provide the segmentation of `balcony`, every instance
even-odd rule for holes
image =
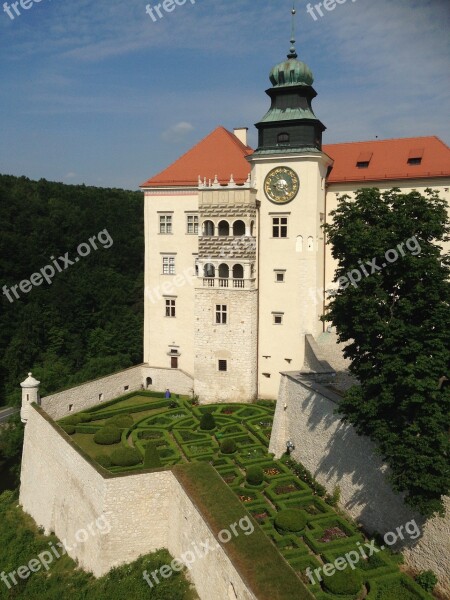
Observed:
[[[223,288],[240,290],[244,289],[248,290],[252,290],[256,289],[255,284],[256,278],[248,279],[242,279],[206,277],[199,277],[198,280],[199,284],[198,287],[211,288],[223,289]]]

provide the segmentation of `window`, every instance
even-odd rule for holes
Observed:
[[[290,137],[288,133],[279,133],[277,137],[277,143],[280,144],[289,144],[290,140]]]
[[[360,152],[359,156],[358,156],[356,164],[357,168],[368,168],[373,155],[373,152],[367,151],[365,152]]]
[[[175,257],[173,256],[163,256],[163,274],[167,275],[171,275],[175,274]]]
[[[238,220],[233,223],[233,236],[238,236],[240,237],[245,236],[246,231],[245,224],[242,220]]]
[[[129,386],[127,385],[124,386],[124,391],[128,391],[129,390]]]
[[[172,234],[172,215],[160,215],[159,220],[159,233],[162,234]]]
[[[187,218],[187,234],[198,234],[199,222],[199,220],[198,215],[188,215]]]
[[[219,324],[226,324],[227,322],[227,306],[225,305],[216,305],[216,323]]]
[[[213,264],[209,263],[208,262],[205,266],[204,264],[204,277],[209,278],[214,278],[215,276],[215,268]]]
[[[273,322],[275,325],[279,325],[283,324],[283,314],[285,313],[272,313],[273,315]]]
[[[272,217],[272,234],[273,238],[287,238],[287,231],[288,217]]]
[[[218,360],[218,370],[223,372],[227,371],[227,360]]]
[[[212,221],[208,220],[203,223],[203,235],[206,236],[214,236],[214,232],[215,228],[214,224]]]
[[[285,270],[275,270],[275,281],[278,283],[284,283],[285,281]]]
[[[74,406],[73,404],[69,404],[69,409],[68,407],[69,412],[72,412],[74,407]]]
[[[223,220],[219,222],[218,227],[218,232],[219,236],[229,236],[230,232],[229,224],[227,221]]]
[[[424,148],[415,148],[417,149],[412,149],[409,154],[407,162],[410,165],[421,165],[423,156],[424,154]]]
[[[174,299],[166,299],[165,302],[165,316],[168,317],[172,318],[176,317],[176,300]]]

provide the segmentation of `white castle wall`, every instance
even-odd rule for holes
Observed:
[[[338,484],[341,490],[341,506],[370,532],[376,531],[382,534],[392,531],[414,519],[423,533],[417,540],[405,540],[405,545],[400,548],[404,555],[406,564],[417,570],[433,570],[439,578],[440,590],[450,598],[450,555],[449,550],[450,528],[450,498],[445,498],[446,518],[434,518],[427,522],[403,502],[402,496],[393,492],[386,478],[388,468],[376,453],[374,443],[367,437],[358,435],[351,425],[342,423],[339,414],[335,414],[339,397],[326,388],[304,377],[292,374],[282,374],[279,394],[269,450],[279,457],[286,451],[286,441],[290,439],[296,447],[292,454],[293,458],[303,464],[330,493]]]
[[[168,387],[172,393],[186,395],[191,395],[194,384],[193,383],[193,378],[182,370],[178,369],[164,368],[159,368],[143,365],[142,368],[143,377],[146,388],[158,391],[163,391]],[[152,380],[152,384],[149,386],[146,385],[146,381],[149,376]]]
[[[71,412],[75,413],[90,408],[99,404],[118,397],[131,391],[139,390],[143,384],[142,364],[105,377],[100,378],[52,395],[47,396],[41,399],[41,407],[54,419],[59,419]]]
[[[69,555],[78,561],[81,567],[100,576],[116,565],[132,562],[140,556],[166,547],[175,558],[192,549],[192,542],[202,549],[201,542],[215,548],[217,541],[206,523],[171,471],[166,471],[119,477],[104,477],[80,455],[39,411],[31,407],[25,438],[22,462],[20,504],[47,533],[52,532],[71,547]],[[228,600],[235,597],[244,600],[257,600],[255,595],[247,588],[222,547],[203,559],[198,559],[192,566],[191,577],[201,600]],[[95,535],[89,535],[84,543],[76,543],[76,533],[82,529],[87,530],[103,514],[111,530],[103,535],[94,526]]]
[[[148,377],[152,378],[152,384],[148,389],[163,391],[168,387],[173,393],[190,395],[193,385],[193,379],[181,370],[150,367],[149,365],[143,364],[86,383],[52,395],[47,396],[41,399],[41,406],[53,419],[57,420],[69,414],[79,412],[116,398],[129,392],[138,391],[144,388]]]

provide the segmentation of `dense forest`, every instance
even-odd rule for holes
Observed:
[[[23,177],[0,175],[0,285],[2,292],[0,303],[0,405],[20,405],[20,383],[31,369],[41,384],[41,396],[136,364],[142,361],[143,287],[144,236],[143,231],[143,200],[140,192],[53,183],[42,179],[36,182]]]

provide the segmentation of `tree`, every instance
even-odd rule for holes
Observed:
[[[446,203],[428,188],[423,195],[415,191],[405,194],[396,189],[382,193],[377,189],[363,189],[356,192],[355,201],[346,196],[339,199],[338,207],[332,214],[333,222],[324,226],[334,257],[339,262],[334,280],[340,284],[323,319],[336,325],[339,341],[347,343],[343,354],[351,360],[350,371],[358,378],[360,385],[351,388],[338,408],[344,420],[353,424],[359,434],[370,436],[391,470],[390,479],[394,489],[405,494],[405,500],[426,517],[443,512],[442,495],[448,495],[450,486],[449,465],[450,387],[440,385],[439,381],[445,374],[449,378],[450,354],[449,344],[450,310],[449,255],[442,256],[440,243],[448,240],[449,224]]]

